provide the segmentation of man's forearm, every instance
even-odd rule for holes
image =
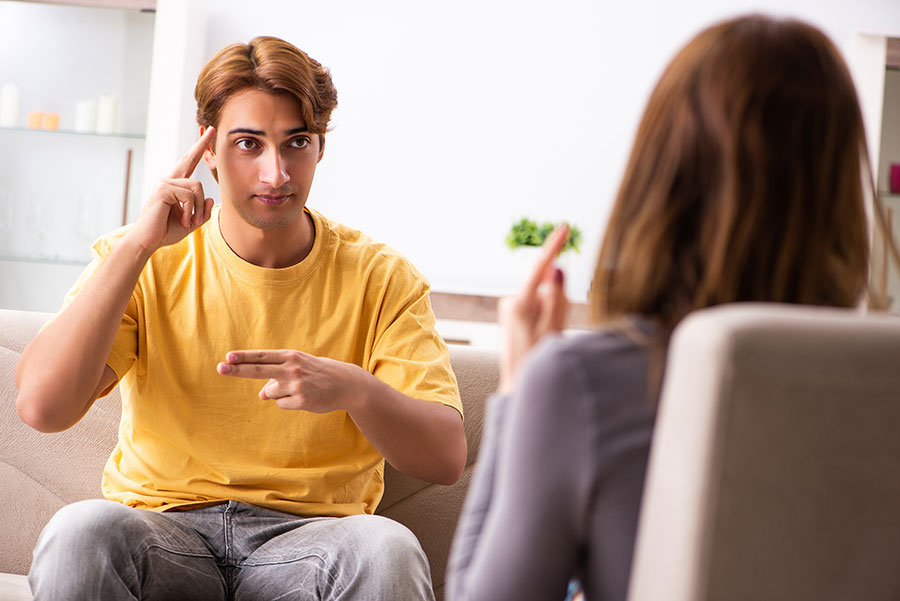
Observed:
[[[139,276],[150,254],[129,240],[127,236],[119,240],[107,258],[68,307],[30,342],[23,352],[16,369],[16,383],[18,388],[17,411],[23,420],[36,429],[47,432],[64,430],[78,421],[91,406],[104,379],[106,363],[120,324]]]
[[[349,410],[349,414],[366,438],[383,454],[387,461],[399,471],[430,482],[447,485],[455,483],[460,477],[465,466],[467,449],[461,416],[457,410],[449,406],[408,397],[367,373],[369,377],[367,393],[361,402]]]
[[[452,484],[460,477],[465,465],[467,449],[461,416],[456,409],[442,404],[408,397],[379,380],[358,365],[288,349],[230,351],[217,366],[218,372],[224,376],[266,380],[259,393],[262,400],[273,400],[282,409],[323,413],[345,409],[363,434],[395,468],[420,479],[441,484]]]

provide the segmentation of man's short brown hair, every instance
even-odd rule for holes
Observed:
[[[318,62],[291,44],[275,37],[261,36],[253,39],[247,44],[232,44],[219,51],[205,66],[199,75],[195,91],[197,106],[197,122],[204,127],[217,126],[224,103],[236,92],[246,89],[257,89],[272,94],[287,93],[297,100],[305,125],[310,133],[324,134],[327,130],[331,114],[337,105],[337,95],[329,72]]]

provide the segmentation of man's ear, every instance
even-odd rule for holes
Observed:
[[[317,163],[321,161],[323,157],[325,144],[325,138],[324,134],[319,134],[320,145],[320,149],[318,155]]]
[[[209,169],[214,171],[217,168],[216,163],[216,156],[212,149],[215,144],[217,134],[214,134],[213,139],[209,146],[205,149],[203,154],[203,158]],[[202,136],[206,129],[206,127],[201,126],[200,130],[201,136]]]

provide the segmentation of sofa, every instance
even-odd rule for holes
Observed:
[[[24,347],[51,314],[0,309],[0,477],[0,601],[32,600],[26,579],[35,542],[44,525],[56,511],[65,505],[79,500],[100,497],[100,480],[103,466],[115,443],[120,410],[120,398],[117,390],[97,402],[80,422],[65,432],[54,434],[42,434],[21,423],[15,411],[15,366]],[[458,379],[465,415],[465,431],[469,450],[466,468],[460,480],[450,487],[430,484],[402,474],[387,465],[385,469],[385,493],[376,513],[402,522],[416,534],[430,562],[434,589],[438,601],[442,598],[446,562],[455,527],[479,447],[485,399],[496,389],[498,377],[498,358],[495,351],[450,345],[451,363]]]

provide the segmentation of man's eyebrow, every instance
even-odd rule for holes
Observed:
[[[248,134],[252,135],[265,136],[265,132],[261,130],[256,130],[248,128],[235,128],[228,132],[229,135],[238,134]],[[304,127],[297,127],[299,128],[294,128],[287,131],[286,135],[290,136],[295,134],[308,132],[308,128]]]
[[[229,135],[237,134],[241,133],[261,136],[265,136],[265,132],[260,130],[255,130],[247,128],[236,128],[229,131]]]

